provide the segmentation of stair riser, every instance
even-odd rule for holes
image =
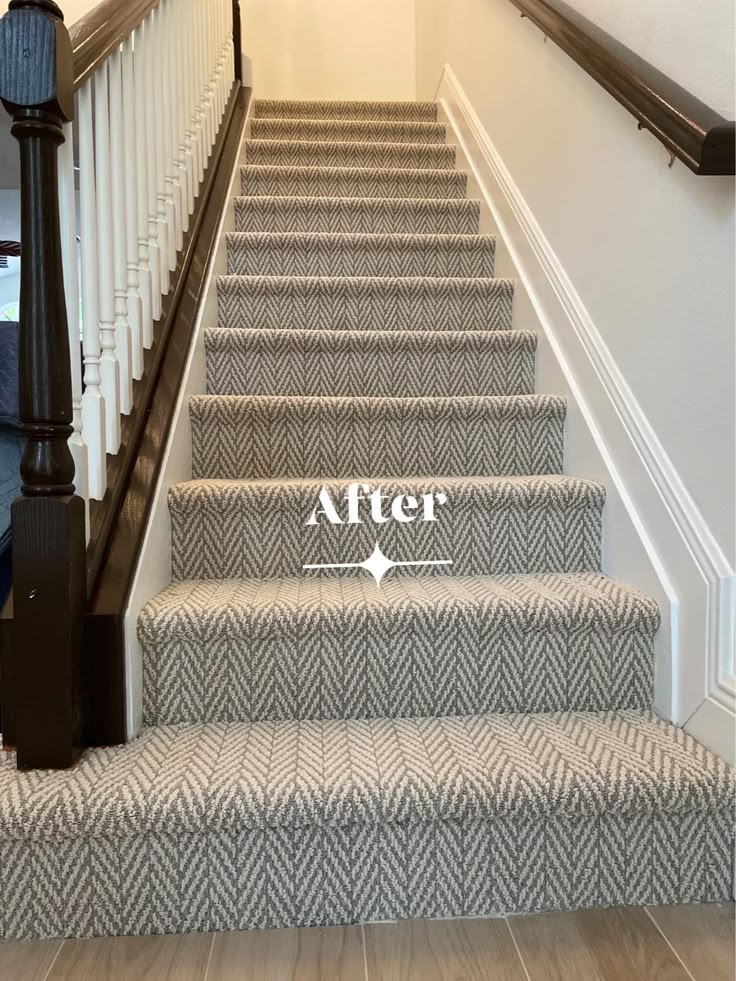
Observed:
[[[319,505],[320,486],[241,490],[237,496],[215,486],[201,488],[194,499],[171,498],[174,579],[297,577],[303,575],[303,565],[363,561],[372,553],[377,541],[385,555],[395,561],[452,560],[452,566],[406,568],[400,574],[495,575],[552,572],[582,572],[599,570],[602,498],[588,493],[513,492],[461,489],[436,481],[402,483],[379,480],[369,485],[383,494],[382,516],[391,514],[391,502],[401,494],[412,495],[419,504],[412,522],[373,523],[366,500],[359,502],[361,524],[331,524],[325,515],[318,515],[318,525],[307,526],[307,519]],[[338,516],[347,522],[346,483],[325,482]],[[422,494],[444,493],[448,502],[434,505],[434,520],[425,522]],[[356,576],[354,569],[325,572],[320,574]]]
[[[408,169],[455,170],[455,146],[431,144],[339,143],[309,141],[249,140],[244,140],[244,159],[246,164],[271,165],[294,167],[346,167]]]
[[[479,229],[479,205],[477,201],[463,200],[416,200],[377,198],[321,198],[285,197],[247,198],[242,197],[234,199],[235,228],[240,232],[408,234],[477,234]]]
[[[317,400],[301,403],[199,396],[190,400],[194,478],[267,478],[320,476],[349,477],[448,475],[453,476],[561,473],[562,467],[564,409],[558,402],[538,410],[536,401],[523,411],[499,411],[480,402],[456,404],[439,400],[433,406],[407,401],[407,406],[357,405],[349,400],[334,403]]]
[[[437,108],[435,103],[427,102],[346,101],[316,101],[256,100],[254,113],[255,119],[270,118],[293,119],[408,121],[436,122]]]
[[[205,333],[207,360],[207,389],[210,394],[235,395],[398,396],[502,395],[531,394],[534,387],[535,335],[512,332],[386,332],[210,330]]]
[[[317,119],[292,120],[278,119],[254,119],[251,123],[250,135],[252,139],[290,141],[379,142],[393,144],[401,143],[414,144],[446,144],[446,129],[444,125],[432,122],[388,121],[323,120]]]
[[[144,721],[148,724],[281,720],[421,717],[494,713],[647,708],[652,698],[652,638],[646,632],[622,631],[617,623],[585,622],[585,618],[549,625],[528,612],[524,618],[505,610],[492,614],[485,610],[439,611],[426,608],[416,614],[404,613],[393,619],[371,612],[322,621],[311,610],[285,621],[274,615],[270,622],[209,624],[199,621],[189,637],[144,642]]]
[[[414,205],[418,209],[424,201],[462,200],[466,197],[467,175],[451,170],[408,170],[392,169],[386,170],[309,166],[296,167],[280,166],[244,166],[241,170],[241,193],[245,196],[289,196],[329,198],[391,199],[424,199]],[[244,231],[256,230],[249,227]]]
[[[504,279],[462,280],[420,279],[324,279],[255,278],[224,276],[217,279],[218,327],[227,328],[276,329],[292,327],[304,329],[337,330],[506,330],[512,327],[513,281]]]
[[[227,271],[229,275],[258,276],[336,277],[375,277],[492,278],[494,270],[494,240],[482,237],[423,239],[392,238],[374,239],[346,238],[326,236],[305,237],[247,236],[232,234],[227,238]]]
[[[477,821],[441,820],[432,823],[382,824],[333,828],[319,825],[196,832],[134,834],[56,843],[0,842],[0,857],[9,874],[0,878],[0,902],[5,913],[4,940],[49,937],[202,932],[321,925],[427,917],[474,916],[593,907],[729,901],[732,887],[734,843],[731,807],[707,813],[537,817],[528,814]]]

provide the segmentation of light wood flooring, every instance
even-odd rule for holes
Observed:
[[[707,905],[596,910],[490,919],[414,921],[356,926],[233,933],[29,942],[0,945],[0,980],[5,981],[292,981],[572,981],[734,981],[734,905]]]

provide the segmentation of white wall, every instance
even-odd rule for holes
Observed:
[[[571,472],[601,478],[603,460],[614,491],[607,511],[606,570],[657,596],[666,618],[658,641],[656,707],[725,755],[733,757],[735,711],[734,626],[736,622],[736,339],[734,289],[734,199],[732,178],[698,178],[677,162],[670,170],[667,151],[649,134],[638,132],[633,118],[506,0],[417,0],[417,98],[439,97],[466,155],[480,160],[479,183],[504,234],[504,253],[507,245],[546,340],[540,348],[539,391],[553,390],[558,384],[550,357],[558,358],[575,403],[565,456]],[[577,424],[581,416],[597,448],[592,452]],[[717,74],[722,94],[734,80]],[[645,552],[633,546],[632,526]],[[530,315],[529,303],[515,312]]]
[[[417,97],[433,98],[445,62],[450,64],[529,206],[580,295],[652,427],[731,564],[736,564],[736,447],[734,373],[734,204],[732,179],[696,177],[678,163],[669,170],[667,152],[649,135],[637,132],[634,119],[551,43],[544,44],[540,32],[506,0],[420,0],[417,6]]]
[[[306,99],[367,99],[410,100],[415,98],[415,0],[241,0],[243,48],[252,63],[252,80],[256,97],[263,98]]]

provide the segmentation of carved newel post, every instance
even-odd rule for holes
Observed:
[[[74,464],[67,442],[72,430],[72,400],[69,346],[62,269],[57,182],[57,151],[63,140],[62,123],[73,118],[73,66],[71,46],[60,9],[52,0],[13,0],[0,23],[0,97],[13,120],[11,132],[19,142],[21,167],[21,276],[19,362],[20,417],[27,442],[21,465],[22,495],[12,504],[13,568],[12,700],[19,769],[72,766],[82,749],[81,666],[86,594],[84,503],[74,492]]]

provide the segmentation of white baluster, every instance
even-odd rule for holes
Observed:
[[[119,373],[119,387],[120,411],[126,415],[131,412],[133,395],[132,387],[133,373],[132,368],[131,331],[128,319],[127,284],[127,222],[125,192],[125,151],[122,94],[122,57],[119,47],[108,59],[110,153],[111,163],[111,217],[113,276],[115,352]]]
[[[223,4],[226,27],[226,39],[227,57],[226,64],[227,66],[226,103],[235,80],[235,63],[234,34],[233,13],[232,4],[227,0],[223,0]],[[238,59],[241,57],[241,53],[237,52]]]
[[[144,318],[143,327],[144,348],[149,349],[153,342],[153,332],[152,321],[161,318],[161,264],[156,233],[156,206],[154,169],[155,161],[151,160],[149,149],[153,143],[154,119],[147,93],[150,76],[148,65],[151,47],[150,16],[137,30],[135,36],[135,66],[134,71],[136,106],[136,128],[135,153],[138,178],[138,242],[139,276],[143,282],[147,274],[150,279],[150,320]]]
[[[89,538],[88,469],[88,452],[82,429],[82,374],[80,340],[79,267],[73,139],[73,123],[66,123],[64,127],[65,141],[59,152],[59,192],[61,244],[69,338],[73,416],[73,432],[69,439],[69,445],[75,464],[75,492],[85,500],[86,530]]]
[[[149,190],[148,199],[148,222],[149,250],[151,254],[151,262],[156,261],[156,273],[159,297],[154,312],[154,318],[159,319],[161,315],[160,297],[169,293],[169,274],[166,241],[163,231],[163,223],[159,221],[158,177],[160,173],[157,130],[160,126],[161,113],[158,94],[158,84],[157,63],[159,55],[156,27],[156,10],[154,9],[145,21],[144,37],[145,41],[145,69],[146,83],[144,94],[146,125],[145,151]]]
[[[207,106],[208,138],[210,152],[214,144],[216,135],[215,106],[216,72],[216,55],[212,9],[212,0],[203,0],[206,12],[206,26],[207,56],[209,72],[207,90]]]
[[[232,86],[233,60],[233,52],[232,39],[229,26],[232,18],[228,18],[223,0],[218,0],[220,29],[221,35],[221,60],[220,83],[220,121],[222,121]]]
[[[161,288],[164,295],[168,294],[170,283],[171,255],[175,250],[173,223],[169,224],[166,193],[166,133],[163,61],[162,51],[166,48],[166,41],[163,32],[161,3],[151,12],[151,19],[154,42],[149,63],[152,71],[152,83],[149,87],[149,98],[153,105],[155,122],[154,143],[150,148],[152,161],[155,159],[155,170],[157,238],[161,255]]]
[[[201,160],[203,169],[206,169],[209,153],[209,145],[207,141],[207,74],[206,53],[204,42],[206,35],[206,9],[204,4],[195,0],[195,7],[197,18],[196,39],[196,53],[198,81],[197,133],[200,149]]]
[[[133,379],[141,379],[143,371],[144,323],[151,320],[150,301],[150,272],[142,276],[139,265],[139,252],[138,233],[139,229],[138,200],[141,193],[137,171],[136,132],[136,94],[134,72],[134,39],[131,35],[124,44],[122,51],[122,102],[124,159],[122,164],[125,188],[126,236],[125,254],[127,293],[126,301],[131,338],[131,363]]]
[[[183,191],[182,228],[184,233],[188,232],[190,215],[193,209],[194,197],[194,177],[193,164],[187,143],[187,86],[185,64],[187,37],[187,7],[185,3],[180,3],[177,13],[176,24],[177,33],[175,51],[176,72],[175,99],[177,122],[177,165],[180,171],[180,179]]]
[[[84,385],[81,408],[82,412],[82,430],[88,450],[89,497],[101,500],[106,488],[105,404],[101,389],[100,359],[101,355],[98,303],[97,227],[94,146],[94,129],[92,99],[93,79],[89,79],[80,88],[78,98],[80,183],[81,278],[82,282]]]
[[[169,271],[174,272],[177,262],[177,254],[183,243],[183,237],[180,213],[181,189],[178,183],[178,171],[174,173],[174,127],[175,123],[173,106],[172,49],[173,42],[171,13],[172,7],[170,0],[161,0],[159,8],[160,13],[161,51],[161,86],[163,115],[162,140],[164,168],[164,187],[165,209],[169,247]]]
[[[196,0],[187,0],[189,24],[188,49],[190,70],[189,75],[190,79],[189,102],[190,119],[189,123],[192,141],[192,152],[194,161],[195,185],[195,198],[199,192],[199,187],[203,179],[204,167],[201,142],[200,91],[199,53],[197,45],[198,27],[198,14]]]
[[[112,195],[109,117],[108,64],[104,63],[94,75],[95,151],[95,166],[99,261],[98,268],[98,295],[101,345],[102,351],[100,362],[102,392],[105,400],[106,418],[106,444],[108,453],[117,453],[120,445],[120,378],[115,346],[114,267],[113,258]]]

